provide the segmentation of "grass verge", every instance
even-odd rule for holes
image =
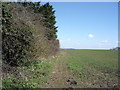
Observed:
[[[42,87],[42,83],[46,82],[50,74],[51,73],[55,63],[57,56],[55,58],[53,55],[53,57],[49,59],[45,59],[43,58],[39,61],[35,61],[30,64],[27,66],[18,67],[15,71],[11,70],[13,71],[10,71],[8,75],[4,75],[2,83],[3,83],[3,88],[40,88]]]

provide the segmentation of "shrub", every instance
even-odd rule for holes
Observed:
[[[39,9],[41,6],[37,4],[34,6],[34,3],[28,3],[27,6],[15,3],[4,3],[6,2],[2,3],[2,57],[3,61],[7,63],[12,66],[16,66],[29,64],[32,60],[36,60],[40,57],[48,57],[48,56],[56,54],[56,53],[59,49],[59,41],[55,39],[57,38],[48,37],[51,33],[54,37],[56,34],[55,28],[54,25],[55,24],[54,22],[53,26],[55,29],[51,29],[52,26],[50,27],[43,26],[46,24],[47,26],[47,22],[45,23],[44,19],[47,20],[47,19],[44,18],[44,14],[41,13],[43,12],[33,12],[37,9],[35,7],[37,7]],[[54,16],[54,10],[53,13],[51,17],[55,17]],[[46,13],[46,8],[48,7],[44,7],[45,11]],[[33,6],[28,6],[28,5],[32,5]],[[56,19],[54,18],[53,21],[55,22],[54,20]],[[52,21],[50,19],[49,22]],[[25,5],[27,3],[26,1]],[[50,6],[51,8],[53,7],[51,6]],[[48,30],[50,31],[45,31]]]
[[[11,10],[11,6],[10,5],[12,4],[8,3],[4,3],[3,5],[2,3],[2,27],[3,25],[2,30],[2,56],[3,60],[13,66],[16,66],[20,64],[21,63],[25,62],[25,59],[23,62],[23,57],[24,59],[27,55],[27,52],[31,51],[30,50],[31,43],[33,39],[32,32],[31,33],[31,28],[23,23],[22,22],[16,23],[12,21],[12,14],[10,10]]]

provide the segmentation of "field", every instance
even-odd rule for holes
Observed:
[[[49,78],[47,85],[44,87],[56,87],[77,88],[82,88],[89,87],[93,88],[106,87],[117,87],[118,79],[118,52],[114,50],[113,51],[107,50],[61,50],[61,55],[63,56],[59,58],[58,63],[57,63],[55,68],[54,69],[50,79]]]
[[[24,88],[98,88],[117,87],[118,83],[118,51],[114,50],[76,50],[72,49],[70,50],[60,50],[60,51],[57,56],[52,56],[52,58],[46,59],[42,58],[40,62],[35,62],[28,66],[24,66],[19,68],[17,68],[17,70],[12,69],[11,74],[9,72],[9,75],[3,78],[5,78],[3,81],[3,86],[7,88],[15,87]]]

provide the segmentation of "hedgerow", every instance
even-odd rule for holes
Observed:
[[[48,3],[44,5],[41,6],[40,3],[26,2],[13,3],[7,2],[3,2],[2,5],[2,56],[3,62],[8,64],[12,66],[26,65],[33,61],[31,60],[36,60],[41,58],[44,57],[48,57],[51,55],[52,55],[56,54],[59,49],[59,41],[56,36],[57,28],[55,25],[56,21],[55,20],[54,12],[52,6]],[[50,11],[49,12],[49,13],[46,12]],[[51,12],[53,13],[50,13]]]

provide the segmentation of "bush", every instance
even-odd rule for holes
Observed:
[[[25,7],[16,3],[4,3],[6,2],[2,3],[2,56],[3,62],[5,62],[12,66],[16,66],[29,64],[32,60],[36,60],[40,57],[48,57],[48,56],[56,54],[56,53],[59,49],[59,41],[54,38],[48,38],[48,33],[51,34],[50,32],[46,31],[46,26],[44,26],[44,19],[40,13],[35,13],[34,10],[35,7],[30,7],[32,6]],[[51,32],[55,32],[53,34],[54,37],[56,34],[55,28],[54,30],[49,27],[47,30],[50,29]],[[31,3],[31,5],[34,5],[34,3]],[[53,20],[55,20],[54,18]]]
[[[33,39],[32,32],[30,27],[21,22],[17,23],[13,22],[12,19],[13,17],[12,16],[10,3],[4,3],[2,6],[2,26],[3,24],[2,31],[2,57],[4,61],[5,62],[6,62],[13,66],[18,66],[19,64],[24,62],[25,64],[25,59],[23,62],[23,57],[24,59],[27,55],[27,51],[28,52],[30,51],[31,43]]]

